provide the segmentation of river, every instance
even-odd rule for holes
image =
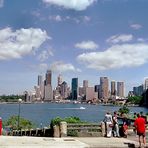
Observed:
[[[121,107],[115,106],[107,106],[99,105],[79,104],[74,104],[70,103],[68,104],[48,103],[35,103],[33,104],[21,104],[20,107],[20,116],[30,120],[31,121],[36,124],[37,127],[44,126],[48,126],[50,123],[51,119],[56,117],[58,116],[62,118],[73,116],[79,117],[81,120],[85,121],[94,122],[98,122],[102,121],[106,112],[107,111],[108,111],[112,112],[116,110],[116,111]],[[0,104],[0,117],[4,120],[8,119],[10,116],[14,115],[18,115],[19,109],[19,105],[17,104]],[[148,113],[148,109],[143,107],[129,107],[130,111],[133,112],[138,112],[143,111],[143,113]]]

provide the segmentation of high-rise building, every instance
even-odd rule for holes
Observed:
[[[107,100],[108,102],[109,94],[109,82],[108,77],[100,77],[100,91],[99,96],[100,94],[99,98],[106,102]]]
[[[51,83],[52,79],[52,74],[51,70],[47,70],[46,75],[46,85],[49,85],[47,84],[51,85],[52,81]]]
[[[38,86],[42,86],[40,85],[44,82],[43,81],[42,75],[38,75]]]
[[[143,89],[147,90],[148,88],[148,78],[146,78],[145,81],[145,88]]]
[[[59,74],[58,79],[58,86],[62,84],[62,76],[63,75]]]
[[[133,87],[133,94],[137,96],[141,96],[144,91],[144,89],[143,85],[141,85],[137,87]]]
[[[78,78],[72,78],[72,82],[71,87],[72,85],[71,89],[72,87],[72,100],[77,100],[78,98]]]
[[[48,101],[53,100],[53,96],[52,87],[52,82],[51,84],[52,80],[52,71],[51,70],[47,70],[46,75],[45,83],[44,92],[44,101]]]
[[[124,97],[124,82],[117,82],[117,96]]]
[[[111,95],[114,96],[116,95],[116,82],[115,81],[111,81]]]
[[[88,80],[83,80],[83,87],[88,87]]]
[[[66,82],[64,81],[61,85],[61,95],[63,99],[64,97],[64,99],[68,97],[68,89],[67,91],[68,86]]]

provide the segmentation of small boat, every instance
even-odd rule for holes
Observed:
[[[80,107],[80,109],[85,109],[85,107]]]

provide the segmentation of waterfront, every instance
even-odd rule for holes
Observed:
[[[66,104],[54,103],[36,103],[34,104],[21,104],[20,115],[25,118],[30,120],[34,123],[35,123],[37,127],[46,126],[47,126],[50,124],[50,120],[58,116],[63,118],[71,116],[76,116],[80,118],[81,120],[85,121],[94,122],[98,122],[102,121],[107,110],[112,112],[119,109],[121,107],[117,106],[107,106],[99,105],[79,104],[74,104],[70,103]],[[19,104],[0,104],[0,115],[4,121],[5,120],[7,119],[11,116],[14,115],[18,115]],[[129,107],[130,111],[133,112],[138,112],[142,111],[147,114],[148,110],[148,109],[143,107]],[[83,107],[85,108],[80,108]]]

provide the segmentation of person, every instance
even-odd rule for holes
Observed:
[[[127,138],[127,137],[128,131],[127,133],[128,129],[128,126],[126,122],[123,122],[123,137],[126,138]]]
[[[115,110],[113,118],[113,131],[114,137],[120,137],[119,134],[119,126],[117,116],[117,112]]]
[[[106,137],[111,137],[112,135],[112,129],[113,125],[112,116],[110,113],[111,112],[107,112],[103,121],[105,122],[106,130]]]
[[[146,128],[145,130],[145,123],[146,125],[145,120],[142,116],[141,118],[141,115],[138,113],[137,117],[134,123],[134,125],[136,129],[139,140],[139,147],[143,146],[142,145],[142,141],[145,147],[146,145],[146,140],[145,135],[146,137],[145,132]],[[142,136],[142,140],[141,142],[141,138]]]

